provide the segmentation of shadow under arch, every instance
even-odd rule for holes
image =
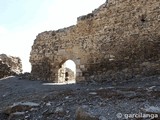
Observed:
[[[70,59],[66,59],[68,60],[64,60],[59,64],[58,75],[58,83],[76,83],[76,65],[74,61]]]

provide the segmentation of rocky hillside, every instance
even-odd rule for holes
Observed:
[[[7,56],[6,54],[0,54],[0,78],[7,77],[7,76],[20,74],[22,71],[22,66],[21,59],[20,58],[11,56]]]

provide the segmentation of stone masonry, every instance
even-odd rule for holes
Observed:
[[[5,55],[7,54],[0,54],[0,78],[1,78],[13,75],[18,75],[22,73],[22,65],[21,60],[19,57],[9,56]]]
[[[63,63],[69,59],[74,61],[76,65],[76,82],[91,80],[101,81],[111,79],[111,80],[115,79],[119,80],[124,79],[129,79],[135,77],[146,75],[160,74],[160,0],[107,0],[105,3],[91,13],[77,18],[77,23],[76,25],[54,31],[46,31],[39,34],[36,38],[32,47],[31,55],[30,60],[32,67],[31,74],[38,79],[45,80],[52,82],[59,82],[58,77],[59,74],[58,71]]]

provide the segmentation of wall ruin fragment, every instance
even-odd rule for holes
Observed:
[[[58,82],[58,72],[61,63],[69,59],[74,61],[76,65],[76,81],[78,82],[88,80],[95,80],[100,81],[110,79],[129,79],[135,76],[142,75],[156,74],[160,74],[160,8],[160,0],[109,0],[91,13],[87,15],[83,16],[77,18],[77,23],[76,25],[54,31],[46,31],[39,34],[36,38],[32,47],[31,55],[30,60],[32,66],[32,70],[31,72],[36,78],[53,82]]]

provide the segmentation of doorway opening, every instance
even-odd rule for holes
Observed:
[[[58,73],[58,82],[61,83],[75,83],[76,81],[76,65],[73,60],[66,60],[64,63],[63,61],[61,65],[60,63],[60,67]]]

